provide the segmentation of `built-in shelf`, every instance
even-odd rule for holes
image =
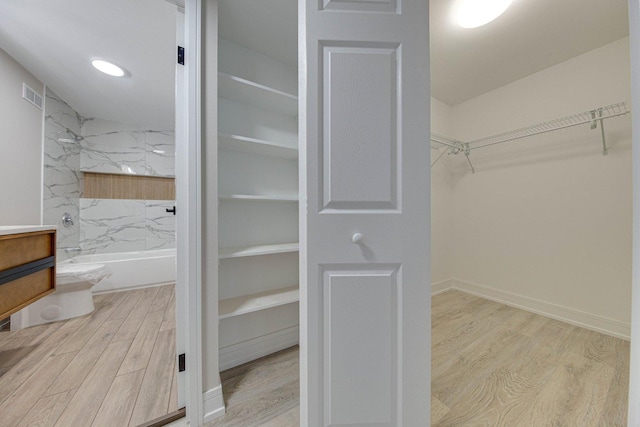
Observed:
[[[219,248],[219,258],[223,259],[245,257],[294,252],[298,252],[299,248],[299,243],[289,243],[266,245],[257,245],[240,247],[224,248]]]
[[[221,72],[218,72],[218,82],[219,96],[223,98],[233,100],[252,105],[265,109],[279,112],[286,115],[295,116],[298,114],[298,96],[279,90],[248,80]]]
[[[223,319],[231,317],[276,307],[292,303],[299,301],[299,290],[297,285],[292,287],[284,288],[238,297],[221,300],[219,300],[219,319]]]
[[[252,153],[266,156],[270,156],[294,159],[298,159],[298,150],[299,149],[275,142],[242,136],[226,134],[218,134],[218,140],[220,148],[229,150]]]
[[[283,195],[260,195],[238,194],[229,194],[227,195],[219,195],[219,199],[224,200],[231,200],[264,201],[277,201],[294,202],[298,202],[298,196],[296,195],[289,196]]]

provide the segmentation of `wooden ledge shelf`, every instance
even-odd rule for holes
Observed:
[[[298,196],[296,195],[291,196],[275,195],[261,195],[239,194],[229,194],[227,195],[219,195],[219,199],[224,200],[234,200],[257,201],[273,201],[294,202],[298,202]]]
[[[299,251],[299,243],[282,243],[284,244],[260,245],[246,246],[242,247],[222,248],[219,249],[219,259],[224,259],[244,257],[257,256],[263,255],[284,253],[297,252]]]
[[[299,290],[297,285],[292,287],[284,288],[238,297],[221,300],[219,302],[219,319],[223,319],[254,312],[297,302],[299,301]]]
[[[252,105],[267,110],[276,111],[289,116],[296,116],[298,113],[298,96],[264,85],[236,76],[220,72],[218,74],[219,97],[232,100]]]
[[[142,175],[118,174],[84,171],[84,190],[82,198],[95,199],[119,199],[142,200],[175,200],[175,178],[171,177],[163,177]]]
[[[218,136],[219,147],[227,150],[243,152],[261,155],[292,159],[298,159],[298,151],[297,147],[292,147],[276,142],[237,135],[225,134],[220,133]]]

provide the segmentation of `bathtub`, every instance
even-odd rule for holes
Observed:
[[[60,264],[78,263],[104,264],[108,266],[112,273],[111,277],[102,281],[93,287],[93,294],[102,293],[174,283],[176,279],[176,249],[161,249],[157,250],[86,255],[82,255],[60,262]]]

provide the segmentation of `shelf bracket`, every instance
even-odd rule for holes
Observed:
[[[597,128],[596,112],[597,111],[593,110],[590,112],[591,116],[591,122],[590,129],[593,130]]]
[[[602,138],[603,150],[602,154],[603,156],[607,156],[608,155],[608,151],[606,143],[605,133],[603,116],[603,111],[601,107],[598,111],[599,111],[600,122],[600,126]]]
[[[431,167],[433,168],[438,162],[449,150],[447,149],[443,149],[442,152],[436,159],[432,164],[431,162]]]
[[[590,126],[591,130],[595,130],[598,126],[598,122],[600,123],[600,127],[602,140],[602,144],[603,148],[602,155],[604,156],[608,155],[608,151],[606,143],[603,114],[603,108],[598,108],[600,109],[590,111],[591,119],[591,124]]]
[[[475,170],[473,165],[471,161],[469,156],[470,154],[470,150],[469,143],[465,143],[464,146],[464,154],[471,169],[473,175],[474,173],[475,175]]]

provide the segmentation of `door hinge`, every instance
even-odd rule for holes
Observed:
[[[186,369],[186,357],[184,353],[183,353],[178,356],[178,371],[180,372],[184,372]]]
[[[183,65],[185,64],[185,51],[184,47],[180,46],[178,46],[177,49],[177,60],[178,64]]]

